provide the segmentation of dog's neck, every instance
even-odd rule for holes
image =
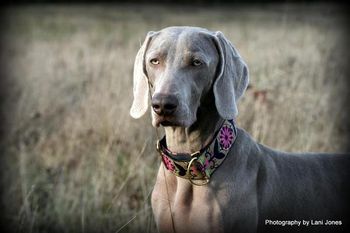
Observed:
[[[215,104],[213,96],[209,96],[206,100],[202,101],[201,106],[198,110],[197,114],[197,118],[196,122],[187,128],[181,127],[165,127],[166,141],[168,149],[176,153],[192,153],[198,151],[202,148],[209,144],[215,135],[214,135],[220,127],[224,121],[216,110]]]

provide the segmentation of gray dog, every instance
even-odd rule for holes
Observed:
[[[152,196],[152,207],[159,232],[193,233],[216,232],[344,232],[349,224],[348,192],[349,162],[349,155],[309,153],[298,154],[281,152],[267,147],[256,142],[244,130],[237,127],[234,120],[238,113],[236,103],[247,88],[249,76],[247,66],[236,49],[224,36],[221,32],[212,32],[202,28],[192,27],[169,27],[157,32],[149,32],[136,57],[134,68],[134,100],[130,111],[131,117],[140,118],[148,109],[148,98],[151,94],[152,122],[154,127],[164,126],[166,137],[158,142],[157,147],[163,162],[160,167]]]

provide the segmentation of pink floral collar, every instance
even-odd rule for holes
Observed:
[[[222,164],[235,141],[237,134],[237,130],[233,120],[225,120],[223,124],[216,134],[216,136],[209,145],[196,152],[191,154],[187,153],[174,153],[167,149],[165,136],[157,142],[157,150],[160,154],[164,165],[169,171],[182,178],[188,179],[192,184],[199,185],[203,185],[208,183],[212,174]]]

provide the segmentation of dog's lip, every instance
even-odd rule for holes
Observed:
[[[156,124],[158,128],[161,124],[163,127],[172,126],[180,126],[178,122],[174,119],[170,119],[170,117],[163,116],[159,116],[158,118],[157,116]]]
[[[162,121],[160,123],[163,127],[170,126],[177,126],[177,124],[173,122],[166,120]]]

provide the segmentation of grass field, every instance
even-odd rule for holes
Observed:
[[[150,114],[139,120],[134,120],[128,115],[132,99],[132,71],[134,58],[148,30],[156,30],[172,25],[193,25],[221,31],[235,44],[250,68],[251,87],[239,103],[238,125],[248,131],[257,141],[281,150],[339,152],[348,151],[347,142],[350,131],[348,116],[349,110],[347,77],[348,53],[346,45],[345,15],[340,7],[326,5],[303,5],[239,6],[200,8],[165,7],[126,5],[60,6],[20,6],[6,9],[0,57],[3,71],[7,78],[3,82],[7,93],[3,108],[5,113],[6,136],[1,143],[3,172],[1,176],[3,216],[10,229],[20,232],[156,232],[151,211],[149,198],[155,179],[155,174],[160,162],[154,149],[155,133],[150,124]]]

